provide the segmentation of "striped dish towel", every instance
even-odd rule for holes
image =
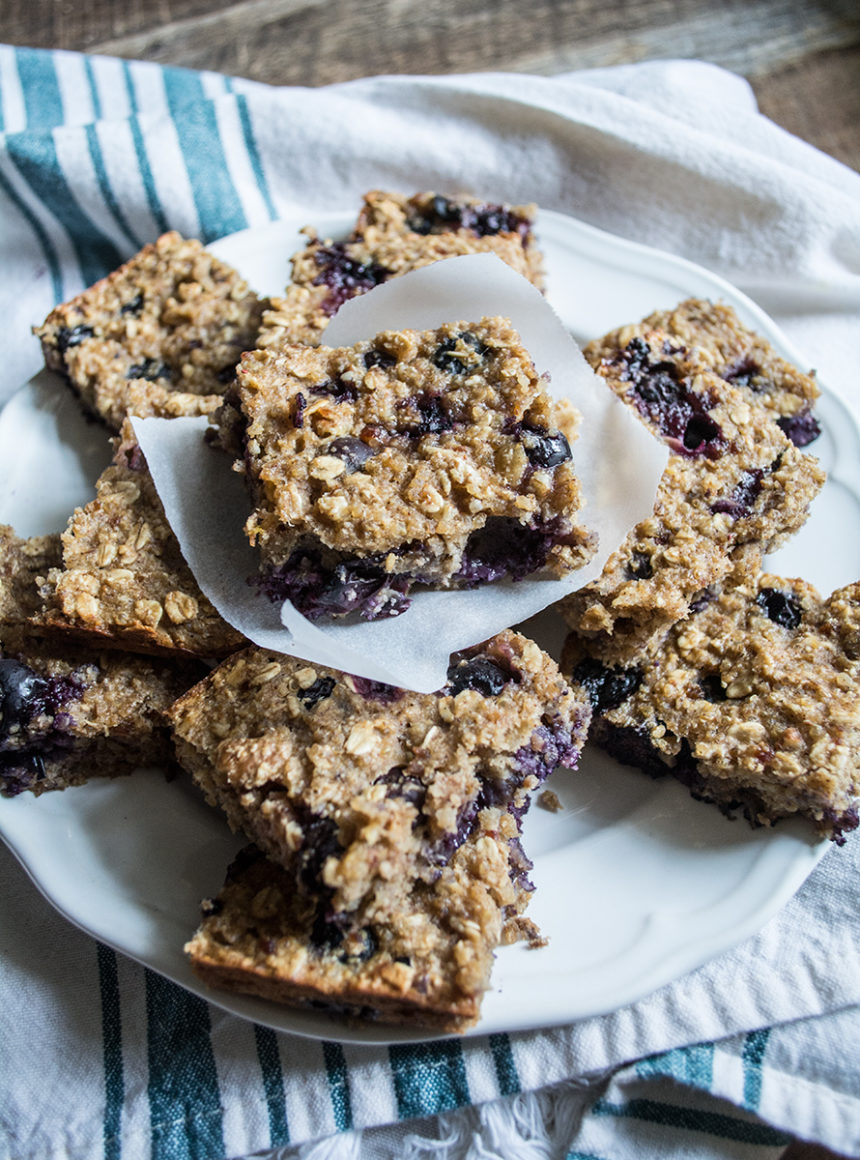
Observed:
[[[7,850],[1,849],[0,1156],[4,1159],[217,1160],[273,1150],[287,1155],[594,1158],[778,1156],[791,1135],[818,1140],[845,1154],[860,1154],[860,1056],[841,1045],[856,1043],[860,1026],[860,934],[857,927],[860,844],[855,840],[826,857],[800,892],[754,939],[628,1008],[566,1028],[427,1044],[372,1047],[298,1039],[230,1016],[72,928],[43,901]],[[0,293],[5,339],[0,403],[41,365],[29,326],[169,227],[207,241],[314,204],[322,211],[356,204],[366,189],[469,188],[565,211],[613,232],[683,254],[731,278],[770,311],[831,380],[843,380],[860,321],[860,178],[760,118],[745,83],[711,66],[675,61],[552,78],[492,75],[444,78],[376,78],[318,90],[277,89],[216,75],[94,57],[0,47]]]

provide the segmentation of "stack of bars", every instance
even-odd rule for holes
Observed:
[[[534,207],[372,192],[346,240],[321,239],[310,228],[282,299],[264,300],[200,244],[169,233],[48,317],[37,330],[46,360],[113,436],[114,460],[62,534],[22,540],[8,527],[0,540],[0,780],[4,794],[39,793],[147,765],[176,763],[251,844],[233,864],[186,949],[197,974],[209,984],[283,1002],[442,1031],[461,1031],[477,1022],[497,947],[521,938],[538,947],[543,937],[524,912],[533,890],[521,822],[536,790],[560,766],[575,768],[587,736],[651,775],[673,773],[698,795],[765,825],[798,813],[837,842],[855,824],[859,638],[853,586],[822,601],[808,585],[761,574],[762,558],[801,527],[824,476],[805,447],[817,437],[815,381],[781,359],[724,306],[695,300],[594,341],[584,352],[596,373],[671,450],[652,516],[633,529],[598,578],[559,606],[571,630],[560,666],[521,632],[507,630],[452,657],[446,683],[434,694],[420,694],[311,664],[249,644],[207,601],[181,555],[128,417],[209,415],[212,453],[230,456],[249,484],[248,540],[258,548],[260,597],[291,601],[310,619],[390,618],[402,614],[420,589],[477,587],[506,578],[569,576],[594,554],[571,449],[578,434],[573,407],[551,399],[509,319],[477,316],[425,331],[388,330],[347,349],[323,346],[325,324],[346,300],[413,269],[456,255],[491,252],[541,289],[543,261],[533,229]]]

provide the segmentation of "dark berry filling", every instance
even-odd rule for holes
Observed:
[[[758,381],[761,375],[761,368],[750,355],[742,355],[724,369],[721,376],[724,380],[736,386],[745,387],[757,392],[763,390],[765,385]]]
[[[720,675],[717,671],[713,673],[705,674],[700,681],[700,686],[703,698],[712,703],[719,703],[727,700],[727,694]]]
[[[409,587],[409,577],[387,573],[375,557],[342,561],[327,567],[316,553],[299,549],[290,556],[289,560],[257,581],[260,590],[275,603],[289,599],[299,612],[312,621],[329,616],[342,616],[355,613],[368,620],[394,617],[406,611],[412,601],[405,595]]]
[[[771,621],[787,629],[792,630],[798,627],[802,620],[803,612],[801,601],[792,592],[786,592],[771,588],[762,588],[755,601],[763,610]]]
[[[626,565],[626,571],[631,579],[638,579],[642,580],[649,579],[653,576],[653,568],[651,557],[645,552],[638,550],[634,550],[631,554],[630,558]]]
[[[130,316],[134,316],[138,315],[142,312],[144,304],[144,296],[142,291],[137,293],[134,297],[120,307],[120,315]]]
[[[66,327],[59,327],[57,334],[57,345],[61,354],[65,354],[68,349],[78,345],[87,339],[93,337],[95,332],[92,327],[81,324],[72,328]]]
[[[405,427],[403,433],[413,438],[420,438],[429,434],[439,434],[454,428],[454,421],[443,398],[437,395],[425,394],[413,397],[410,401],[410,405],[418,412],[418,422]]]
[[[126,372],[126,379],[144,379],[148,381],[155,381],[161,378],[171,378],[171,370],[169,366],[154,359],[147,357],[140,363],[131,365]],[[233,377],[234,368],[230,366],[227,382]]]
[[[541,426],[521,423],[515,433],[516,437],[523,447],[530,465],[539,469],[551,469],[572,458],[572,453],[568,440],[562,432],[551,432]]]
[[[297,392],[294,399],[293,416],[293,424],[296,429],[302,429],[304,426],[304,415],[307,404],[306,396],[301,392]]]
[[[825,810],[822,819],[827,824],[833,843],[838,846],[844,846],[846,841],[845,835],[857,829],[860,824],[860,814],[856,807],[851,807],[841,813],[837,813],[831,809]]]
[[[475,690],[485,697],[497,696],[512,678],[512,673],[504,669],[497,663],[486,657],[475,657],[468,659],[462,659],[453,663],[448,670],[447,692],[453,696],[467,689]]]
[[[807,446],[820,436],[821,428],[816,418],[809,409],[805,409],[795,414],[778,418],[777,423],[789,440],[799,448]]]
[[[520,748],[515,755],[516,768],[522,776],[533,776],[541,783],[560,766],[575,768],[579,757],[579,747],[569,729],[559,720],[546,720],[535,730],[529,744]]]
[[[366,700],[386,704],[395,702],[401,699],[403,695],[403,690],[395,686],[379,681],[356,676],[352,676],[351,681],[356,692]]]
[[[345,400],[354,402],[357,398],[357,391],[355,386],[338,378],[313,385],[310,389],[314,395],[327,395],[339,402]]]
[[[467,228],[480,237],[502,233],[519,233],[525,242],[530,229],[530,221],[499,204],[483,203],[468,206],[441,196],[435,196],[428,206],[410,218],[407,223],[410,229],[423,235]]]
[[[396,356],[377,349],[373,349],[364,354],[364,362],[367,369],[375,367],[379,367],[383,369],[387,369],[395,365],[397,361]]]
[[[458,812],[456,830],[452,832],[445,832],[435,842],[428,844],[424,852],[425,859],[431,866],[440,867],[447,865],[453,855],[466,840],[474,828],[482,804],[478,797],[464,804]]]
[[[296,694],[298,699],[306,709],[310,709],[323,700],[327,699],[334,690],[336,682],[332,677],[319,677],[307,689],[299,689]]]
[[[490,517],[484,526],[470,534],[464,549],[457,577],[467,587],[508,577],[516,582],[538,571],[545,566],[551,550],[556,545],[565,542],[566,538],[559,522],[538,523],[527,526],[507,517]]]
[[[336,457],[343,460],[347,474],[351,474],[360,469],[375,454],[374,449],[361,440],[352,436],[342,436],[332,441],[324,450],[324,454]]]
[[[620,378],[631,385],[628,393],[641,415],[655,426],[674,452],[686,457],[703,456],[710,459],[718,459],[729,446],[718,425],[708,413],[709,401],[691,390],[680,377],[676,365],[668,360],[651,362],[651,349],[643,338],[638,337],[631,340],[618,358],[623,364]]]
[[[67,752],[73,743],[69,731],[71,722],[64,710],[66,703],[81,696],[82,684],[72,676],[64,678],[42,678],[27,666],[11,658],[0,658],[0,786],[4,794],[11,796],[21,792],[46,776],[45,761]]]
[[[332,316],[344,302],[352,297],[366,292],[385,281],[390,276],[390,271],[374,262],[361,263],[348,255],[345,242],[317,248],[314,258],[320,270],[312,285],[325,285],[329,292],[320,307],[327,316]]]
[[[753,505],[761,492],[764,477],[766,473],[764,469],[756,468],[751,470],[743,472],[729,498],[715,501],[711,506],[710,510],[715,514],[724,513],[729,515],[734,519],[746,517],[751,513]]]
[[[377,779],[377,784],[383,784],[388,787],[386,796],[390,798],[400,797],[421,813],[426,799],[426,787],[421,779],[405,774],[403,766],[396,766]],[[420,819],[420,818],[416,818],[416,825]]]
[[[437,368],[450,375],[461,375],[474,369],[475,361],[471,359],[465,363],[456,351],[458,347],[466,346],[472,349],[481,360],[488,352],[488,348],[472,332],[464,331],[443,341],[438,347],[432,358],[432,362]]]
[[[581,685],[588,695],[596,714],[603,713],[615,708],[634,693],[640,687],[644,674],[639,668],[623,669],[611,669],[593,658],[586,658],[577,664],[572,673],[572,680]]]

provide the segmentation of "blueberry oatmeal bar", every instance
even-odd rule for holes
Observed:
[[[171,703],[203,675],[200,667],[164,663],[41,642],[29,630],[26,620],[36,603],[35,586],[37,569],[57,556],[59,536],[23,540],[5,527],[0,538],[0,793],[10,797],[29,789],[34,794],[82,783],[95,776],[115,776],[143,765],[166,764],[170,757],[169,737],[164,714]]]
[[[212,804],[223,809],[232,828],[244,833],[289,873],[293,888],[317,908],[317,920],[332,938],[375,924],[400,924],[412,911],[412,897],[444,879],[460,892],[469,893],[469,874],[452,871],[455,855],[471,837],[473,841],[456,865],[478,870],[485,854],[493,871],[523,888],[519,893],[505,885],[504,916],[511,931],[520,930],[518,915],[530,892],[529,863],[519,842],[520,820],[529,803],[529,795],[558,765],[575,766],[588,726],[591,708],[585,691],[569,686],[552,660],[524,636],[507,631],[453,659],[445,688],[434,694],[418,694],[344,674],[254,647],[229,658],[169,710],[177,756]]]
[[[185,239],[174,231],[163,235],[114,272],[68,302],[55,308],[35,332],[40,339],[47,367],[63,375],[88,410],[118,432],[126,415],[175,417],[208,414],[221,404],[226,387],[232,382],[241,351],[254,347],[266,303],[257,297],[233,269],[206,251],[198,241]]]
[[[820,435],[820,427],[812,410],[820,393],[813,373],[805,373],[778,355],[769,342],[744,325],[732,307],[702,299],[687,299],[671,310],[653,312],[639,324],[625,326],[586,347],[586,356],[595,368],[616,360],[622,350],[652,361],[677,366],[682,376],[695,364],[747,393],[748,397],[767,409],[791,441],[798,447],[808,446]]]
[[[310,227],[308,245],[293,257],[291,281],[282,299],[274,299],[266,313],[258,346],[278,348],[285,343],[317,344],[330,318],[345,301],[389,279],[444,258],[483,252],[494,253],[541,289],[543,282],[543,260],[532,229],[536,207],[495,204],[469,197],[449,198],[428,191],[411,196],[374,190],[365,195],[364,204],[356,224],[346,241],[321,240]]]
[[[186,947],[194,972],[205,983],[216,988],[248,993],[291,1006],[314,1006],[330,1013],[459,1033],[476,1022],[489,981],[495,948],[506,939],[506,911],[520,907],[523,889],[502,835],[480,821],[432,882],[412,881],[400,906],[381,916],[360,905],[348,927],[329,920],[321,902],[295,890],[291,875],[252,846],[241,853],[228,872],[224,886],[216,898],[204,901],[202,924]]]
[[[612,390],[638,413],[643,422],[667,443],[672,453],[659,487],[653,515],[637,525],[607,563],[600,578],[564,600],[562,610],[571,627],[594,640],[594,649],[607,664],[622,663],[629,652],[658,646],[665,632],[686,614],[697,594],[743,567],[756,568],[762,555],[776,549],[806,521],[810,503],[823,484],[824,474],[817,461],[788,438],[813,429],[809,407],[816,392],[813,380],[785,364],[764,342],[732,322],[724,307],[709,313],[703,303],[685,303],[672,314],[651,316],[651,324],[624,328],[584,348],[587,359]],[[744,364],[749,383],[728,371]],[[738,345],[729,348],[730,334]],[[753,374],[753,359],[761,374]]]
[[[246,645],[245,638],[225,622],[199,589],[167,521],[145,461],[127,426],[115,460],[96,481],[96,499],[74,511],[62,536],[62,560],[46,571],[38,589],[43,606],[33,615],[32,625],[87,644],[153,654],[222,657]]]
[[[245,527],[250,541],[260,549],[262,586],[273,600],[289,599],[309,618],[357,613],[368,619],[397,615],[409,607],[409,590],[416,584],[441,588],[468,587],[506,577],[517,579],[539,573],[562,576],[581,566],[594,552],[593,536],[576,522],[582,499],[571,456],[573,409],[550,400],[530,358],[507,319],[487,318],[475,323],[457,322],[429,331],[389,331],[349,348],[289,346],[280,351],[255,351],[244,355],[238,374],[238,395],[245,426],[243,468],[255,508]]]
[[[753,823],[767,825],[795,814],[811,820],[817,831],[841,844],[845,833],[857,827],[858,759],[860,749],[860,583],[840,589],[823,601],[808,583],[760,573],[735,586],[704,594],[684,621],[674,627],[653,657],[631,655],[624,666],[607,666],[591,652],[590,641],[571,634],[561,665],[577,684],[590,690],[595,715],[590,736],[612,755],[655,776],[671,772],[697,796],[716,803],[727,811],[741,810]]]

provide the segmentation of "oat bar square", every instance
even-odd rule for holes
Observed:
[[[668,312],[653,315],[640,324],[621,328],[587,346],[584,353],[598,375],[673,452],[659,487],[653,515],[635,527],[595,581],[564,600],[562,610],[572,629],[591,638],[595,652],[608,664],[624,663],[626,654],[658,647],[667,630],[684,616],[699,593],[744,568],[755,571],[763,555],[776,549],[805,523],[811,503],[825,480],[819,462],[802,448],[817,428],[810,409],[818,391],[813,379],[781,360],[765,341],[743,327],[729,308],[691,300]]]
[[[573,633],[566,644],[563,666],[578,685],[588,687],[596,713],[590,736],[616,758],[656,776],[670,773],[689,787],[694,796],[715,802],[727,812],[741,810],[754,824],[770,824],[795,814],[810,820],[817,831],[839,843],[858,825],[860,738],[860,583],[840,589],[824,601],[807,582],[762,573],[703,595],[685,620],[674,627],[653,656],[629,655],[624,665],[607,666],[591,651],[591,642]]]
[[[449,198],[429,191],[410,196],[377,190],[367,193],[356,224],[346,241],[321,240],[311,228],[305,248],[293,257],[291,280],[282,298],[273,300],[266,314],[258,346],[277,348],[287,343],[317,344],[328,321],[343,302],[399,275],[444,258],[479,253],[494,253],[539,288],[543,285],[543,259],[534,234],[535,205],[501,205],[470,197]]]
[[[201,243],[170,231],[148,245],[118,269],[65,304],[58,305],[35,332],[40,339],[47,368],[61,373],[87,409],[116,432],[127,415],[175,417],[208,414],[219,406],[243,350],[254,348],[265,305],[248,287],[237,272],[204,249]]]
[[[440,588],[469,587],[506,577],[517,579],[539,573],[563,576],[581,566],[594,553],[593,537],[578,521],[582,498],[570,450],[573,422],[570,407],[551,401],[527,351],[507,319],[486,318],[474,323],[456,322],[429,331],[390,331],[348,348],[290,346],[280,351],[252,351],[243,358],[238,375],[238,398],[244,422],[244,455],[239,464],[250,486],[254,510],[245,527],[250,541],[259,548],[264,589],[273,600],[289,599],[309,618],[357,613],[368,619],[397,615],[410,605],[408,593],[416,584]]]

